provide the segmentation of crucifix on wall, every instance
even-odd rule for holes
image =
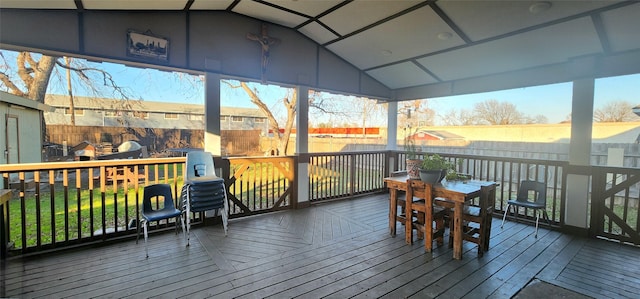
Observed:
[[[266,83],[266,79],[265,77],[270,51],[270,47],[275,45],[279,43],[279,39],[268,36],[267,31],[267,25],[262,23],[261,34],[259,35],[248,33],[246,37],[251,40],[256,41],[261,45],[262,56],[261,61],[261,79],[263,83]]]

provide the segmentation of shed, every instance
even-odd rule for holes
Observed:
[[[3,152],[0,158],[0,164],[31,163],[42,162],[42,141],[40,137],[42,133],[41,113],[44,111],[53,111],[50,106],[5,92],[0,91],[0,132],[2,132],[0,139],[0,148]]]

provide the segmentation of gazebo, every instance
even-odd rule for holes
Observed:
[[[308,206],[309,161],[308,156],[308,90],[320,90],[372,98],[389,104],[387,144],[395,150],[398,101],[457,95],[564,82],[573,82],[572,115],[572,130],[566,183],[563,187],[566,194],[564,224],[569,229],[583,234],[588,226],[589,161],[595,79],[605,77],[640,73],[640,3],[633,1],[310,1],[189,0],[155,1],[64,0],[45,1],[3,0],[0,4],[0,48],[123,63],[127,65],[204,74],[206,79],[205,127],[205,149],[220,155],[220,78],[230,78],[269,83],[298,88],[298,106],[296,154],[301,157],[296,164],[298,206]],[[559,237],[550,242],[557,244],[569,241]],[[171,295],[180,295],[181,289],[173,289]]]
[[[206,120],[217,120],[220,113],[220,78],[229,77],[266,82],[299,88],[297,131],[297,154],[307,153],[307,90],[314,89],[369,97],[390,103],[388,145],[396,148],[397,101],[473,93],[562,82],[573,82],[572,136],[569,159],[573,165],[589,165],[594,86],[595,78],[638,73],[640,69],[640,39],[638,35],[640,4],[634,1],[609,2],[605,1],[374,1],[214,1],[194,0],[172,1],[134,1],[68,0],[35,2],[6,0],[0,3],[0,46],[6,49],[35,51],[55,55],[69,55],[124,63],[128,65],[206,74]],[[583,176],[570,174],[568,202],[576,213],[567,224],[580,228],[586,225],[586,205],[584,201],[587,184]],[[205,148],[215,154],[220,154],[220,124],[216,121],[206,121]],[[298,166],[306,170],[306,162]]]

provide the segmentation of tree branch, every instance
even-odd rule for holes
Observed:
[[[18,76],[19,76],[21,80],[25,83],[26,86],[31,86],[32,83],[34,79],[31,75],[34,71],[34,70],[26,65],[28,62],[26,61],[32,61],[32,59],[30,59],[30,54],[26,52],[21,52],[17,57]]]
[[[0,81],[9,89],[10,93],[19,96],[24,97],[27,95],[17,86],[16,86],[6,74],[2,72],[0,72]]]

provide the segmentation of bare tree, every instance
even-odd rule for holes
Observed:
[[[400,113],[398,118],[398,122],[402,126],[408,126],[416,128],[420,126],[429,126],[434,124],[435,118],[435,111],[429,107],[428,100],[413,100],[411,101],[407,101],[400,104],[398,109]]]
[[[66,83],[68,93],[70,98],[71,122],[75,125],[75,111],[73,101],[74,93],[72,88],[83,88],[87,89],[96,96],[109,93],[125,100],[122,105],[131,105],[126,103],[130,97],[127,91],[116,83],[111,74],[101,69],[89,66],[84,60],[58,57],[22,51],[15,54],[15,63],[9,63],[10,51],[0,51],[3,62],[0,66],[0,88],[5,90],[12,94],[44,103],[48,87],[56,79],[60,85]],[[44,141],[46,136],[46,125],[40,138]],[[78,80],[77,85],[72,85],[72,80]],[[44,126],[44,114],[41,117]]]
[[[14,71],[9,67],[10,64],[6,62],[6,58],[4,52],[2,55],[4,62],[3,67],[0,71],[0,81],[9,93],[19,96],[24,97],[43,103],[50,78],[58,57],[42,55],[39,60],[34,59],[32,53],[26,52],[19,52],[16,58],[16,65],[17,69],[13,72],[18,75],[15,79],[10,72]]]
[[[476,119],[472,111],[465,109],[456,110],[452,109],[443,115],[440,116],[445,125],[452,126],[467,126],[476,124]]]
[[[541,124],[545,124],[550,122],[549,121],[547,117],[543,115],[536,115],[533,119],[533,123]]]
[[[232,88],[242,88],[249,97],[251,102],[257,106],[267,117],[269,123],[269,127],[272,131],[278,144],[278,151],[280,155],[286,155],[289,144],[289,140],[294,123],[297,110],[297,93],[295,89],[289,89],[288,93],[282,100],[283,106],[285,107],[287,116],[285,120],[284,131],[280,133],[280,124],[268,106],[261,98],[258,89],[255,87],[251,87],[245,82],[236,83],[226,80],[221,81]]]
[[[525,123],[525,118],[523,114],[518,111],[515,105],[507,102],[500,102],[496,100],[489,100],[475,104],[474,111],[475,118],[478,120],[478,124],[499,125],[505,125]]]
[[[241,89],[248,95],[251,102],[255,105],[266,115],[269,122],[269,128],[273,133],[278,145],[278,151],[279,155],[286,155],[288,151],[290,136],[295,123],[297,111],[297,102],[298,96],[296,89],[287,89],[287,94],[281,99],[282,106],[277,107],[285,107],[285,116],[281,117],[280,122],[276,116],[277,106],[269,107],[263,99],[260,93],[260,86],[265,86],[262,84],[240,82],[233,80],[222,80],[222,82],[233,89]],[[309,115],[320,113],[342,116],[342,119],[349,119],[344,116],[349,114],[338,110],[338,96],[313,90],[309,90]],[[324,124],[328,127],[332,127],[332,124]]]
[[[362,137],[366,137],[366,131],[367,121],[375,119],[379,119],[386,110],[384,106],[379,104],[374,100],[358,97],[350,98],[349,105],[354,113],[358,115],[361,119]]]
[[[72,58],[68,57],[64,57],[65,63],[66,67],[67,66],[66,70],[67,88],[69,96],[69,107],[71,114],[71,125],[75,126],[75,114],[74,101],[71,76],[71,70],[70,66]]]
[[[594,112],[593,118],[595,122],[621,122],[636,121],[640,119],[639,117],[632,112],[633,105],[626,101],[613,101],[607,103],[601,108],[596,109]]]
[[[66,76],[66,70],[72,71],[84,88],[87,88],[96,95],[111,92],[119,98],[126,99],[130,98],[128,91],[118,85],[112,75],[104,70],[89,66],[84,60],[74,59],[70,59],[63,61],[62,57],[51,56],[28,52],[18,52],[16,58],[15,64],[8,63],[5,51],[0,51],[2,57],[4,61],[0,70],[0,86],[7,90],[9,93],[34,100],[43,103],[49,85],[53,75],[56,74],[60,82],[67,82],[71,80],[71,76]],[[65,75],[59,74],[57,68],[65,71]],[[15,65],[15,71],[10,65]]]

